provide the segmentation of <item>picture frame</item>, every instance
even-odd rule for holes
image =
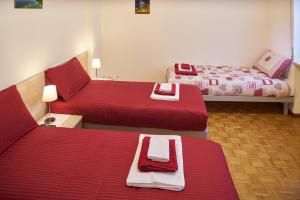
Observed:
[[[150,14],[150,0],[135,0],[135,13],[138,14]]]
[[[22,9],[42,9],[43,7],[43,0],[15,0],[15,8]]]

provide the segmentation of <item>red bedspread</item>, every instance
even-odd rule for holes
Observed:
[[[137,147],[138,133],[126,134],[119,132],[73,129],[51,128],[38,127],[22,138],[0,155],[0,199],[24,199],[37,200],[60,199],[85,200],[163,200],[233,200],[238,199],[221,147],[217,144],[209,141],[196,138],[182,137],[186,188],[181,192],[174,192],[156,189],[134,188],[125,186],[126,179]]]
[[[61,113],[78,114],[83,115],[84,122],[99,124],[115,125],[137,127],[166,129],[188,131],[202,131],[206,129],[208,114],[200,91],[196,86],[186,85],[180,85],[180,101],[176,102],[155,100],[149,99],[155,83],[133,82],[109,81],[91,81],[67,102],[61,100],[51,104],[52,111],[56,113]]]

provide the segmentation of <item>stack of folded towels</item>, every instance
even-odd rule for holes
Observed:
[[[180,64],[176,63],[175,66],[175,73],[179,75],[195,76],[199,75],[198,74],[196,69],[194,65],[186,64]]]
[[[179,101],[179,97],[180,87],[179,83],[156,83],[154,86],[151,96],[152,99],[159,100],[175,101]]]
[[[180,136],[169,136],[147,135],[141,134],[139,139],[139,143],[136,152],[135,157],[133,162],[126,182],[128,186],[138,187],[153,188],[157,188],[175,191],[180,191],[184,189],[185,185],[185,181],[184,177],[183,166],[182,145]]]

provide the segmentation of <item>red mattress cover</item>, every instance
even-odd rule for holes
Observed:
[[[161,200],[185,200],[189,199],[198,200],[236,200],[238,196],[230,174],[220,145],[213,142],[196,138],[182,137],[186,188],[181,192],[175,192],[163,190],[127,187],[126,180],[138,143],[138,133],[126,134],[119,132],[73,129],[38,127],[22,138],[0,155],[0,199],[41,199],[45,200],[52,199],[93,200],[148,200],[152,199]]]
[[[180,85],[180,102],[154,100],[150,98],[155,83],[135,82],[109,81],[91,81],[67,102],[62,100],[51,103],[52,112],[58,113],[75,114],[83,115],[84,122],[99,124],[127,126],[135,127],[154,128],[188,131],[204,131],[207,125],[208,114],[200,91],[196,86],[184,85]]]

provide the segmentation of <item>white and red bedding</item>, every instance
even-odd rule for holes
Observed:
[[[191,84],[199,86],[201,90],[203,95],[220,96],[254,96],[277,97],[286,97],[290,96],[290,88],[288,83],[286,80],[274,79],[270,79],[267,75],[260,71],[252,67],[244,67],[222,66],[211,66],[197,65],[196,68],[198,75],[194,76],[188,75],[179,75],[175,73],[174,67],[168,68],[167,73],[167,81],[173,83]]]

